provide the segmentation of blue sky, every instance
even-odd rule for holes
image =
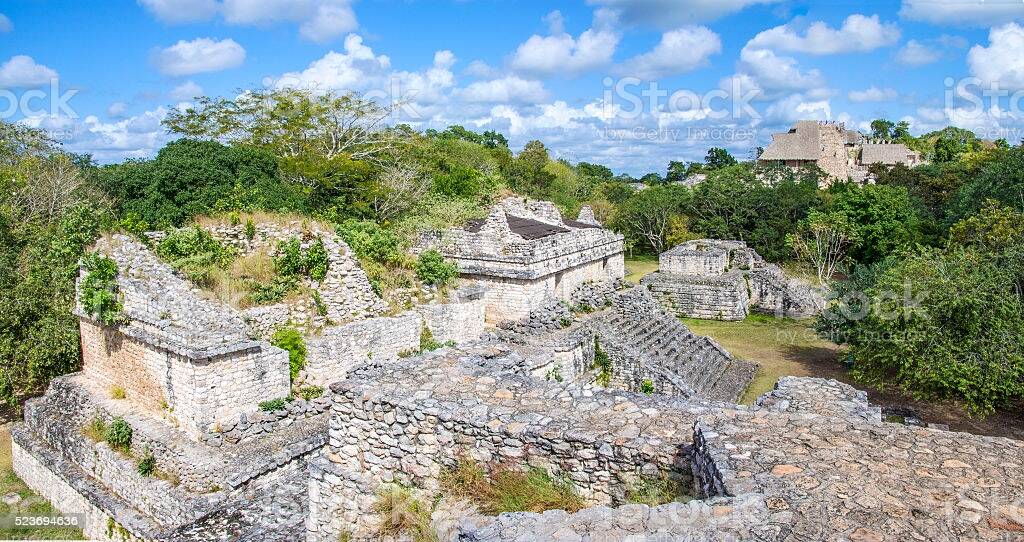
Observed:
[[[632,175],[664,170],[668,161],[699,159],[710,146],[722,146],[743,157],[797,119],[837,120],[864,131],[874,117],[908,120],[917,134],[954,124],[973,129],[990,138],[1022,139],[1024,98],[1024,80],[1024,2],[1013,0],[790,1],[786,0],[583,0],[572,2],[473,0],[446,1],[348,0],[155,0],[87,2],[68,0],[5,0],[0,6],[0,112],[5,118],[44,128],[73,152],[90,152],[102,163],[152,155],[170,139],[158,124],[169,109],[187,106],[195,95],[228,96],[252,87],[301,86],[317,90],[352,91],[386,101],[397,93],[407,105],[395,119],[421,129],[459,123],[476,130],[495,129],[508,135],[514,148],[540,138],[560,157],[603,163]],[[949,81],[965,84],[964,91],[980,97],[985,89],[997,89],[998,99],[974,108],[973,101],[950,91]],[[644,90],[661,96],[637,110],[631,105]]]

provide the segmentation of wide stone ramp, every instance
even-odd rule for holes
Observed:
[[[710,338],[695,334],[676,318],[662,309],[644,287],[637,287],[618,295],[611,310],[596,317],[594,324],[602,348],[609,353],[619,377],[617,381],[630,389],[638,387],[643,380],[650,380],[658,392],[726,402],[736,402],[747,388],[757,371],[757,365],[733,358],[727,351]],[[651,366],[647,371],[637,370],[637,366]],[[669,382],[659,382],[651,376],[665,378]]]

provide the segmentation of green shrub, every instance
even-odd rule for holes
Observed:
[[[95,416],[87,426],[83,430],[83,434],[91,440],[97,442],[105,440],[105,435],[107,426],[102,417]]]
[[[305,259],[305,266],[311,279],[319,282],[323,280],[326,276],[329,264],[328,254],[322,240],[318,239],[308,250]]]
[[[197,226],[172,230],[156,248],[156,252],[172,266],[196,284],[204,285],[208,284],[211,278],[211,273],[214,268],[226,268],[234,258],[234,252],[221,244],[208,232]]]
[[[105,324],[110,325],[124,322],[123,307],[119,299],[119,292],[116,280],[119,272],[116,262],[110,258],[96,253],[91,253],[82,258],[82,268],[86,273],[80,284],[79,299],[86,313],[93,316]]]
[[[156,465],[155,458],[150,449],[146,449],[142,457],[137,464],[137,472],[142,476],[150,476],[154,472]]]
[[[278,398],[265,401],[259,403],[258,406],[261,411],[267,412],[271,412],[284,409],[286,407],[287,403],[291,401],[291,397],[285,397],[283,398]]]
[[[104,434],[104,438],[111,447],[122,451],[126,451],[130,448],[133,436],[133,431],[131,426],[121,417],[116,417],[105,429]]]
[[[348,220],[336,227],[337,234],[343,238],[357,256],[361,259],[392,267],[402,265],[406,258],[402,239],[392,231],[381,228],[378,224],[368,221]]]
[[[547,372],[545,376],[545,380],[550,381],[563,382],[564,379],[561,373],[561,365],[556,365]]]
[[[279,242],[277,249],[278,253],[274,260],[275,268],[280,275],[286,277],[293,277],[301,275],[304,267],[304,259],[301,246],[301,241],[297,238],[292,238],[288,240]]]
[[[252,218],[248,218],[245,225],[244,234],[247,239],[251,240],[255,238],[256,234],[256,227],[254,222]]]
[[[650,395],[654,393],[655,389],[653,382],[649,379],[644,379],[641,384],[641,392],[645,394]]]
[[[416,264],[416,273],[419,280],[428,285],[444,285],[449,283],[459,275],[458,266],[454,263],[446,262],[441,254],[435,250],[429,250],[420,254]]]
[[[319,386],[303,386],[299,391],[302,398],[308,401],[322,396],[324,392],[324,388]]]
[[[290,293],[298,288],[298,280],[294,277],[283,277],[279,276],[274,278],[268,283],[254,282],[250,282],[249,286],[251,290],[249,297],[250,302],[254,305],[259,305],[275,303],[281,300]]]
[[[306,360],[307,350],[302,334],[296,329],[291,327],[283,327],[276,330],[271,339],[271,344],[288,351],[289,355],[290,376],[293,381],[305,365]]]

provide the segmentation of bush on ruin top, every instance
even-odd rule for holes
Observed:
[[[123,307],[120,301],[117,283],[118,267],[115,261],[110,258],[97,253],[90,253],[82,259],[81,265],[86,274],[81,282],[79,292],[79,299],[86,313],[96,318],[105,324],[110,325],[124,322],[125,318],[122,313]]]
[[[425,284],[430,285],[442,286],[450,283],[457,277],[459,272],[458,267],[455,263],[445,261],[442,255],[437,250],[429,250],[420,254],[417,261],[416,268],[417,277]]]
[[[157,254],[194,283],[205,286],[210,285],[214,269],[224,269],[234,260],[234,252],[213,238],[211,234],[197,226],[173,230],[168,233],[164,240],[160,242],[156,249]]]

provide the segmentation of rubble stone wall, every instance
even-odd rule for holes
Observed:
[[[746,280],[742,273],[729,273],[720,277],[707,277],[659,272],[646,275],[641,281],[665,306],[669,310],[680,316],[705,319],[730,320],[741,320],[746,317],[750,301],[750,297]]]
[[[336,541],[345,525],[364,536],[376,527],[372,506],[380,485],[394,482],[438,494],[440,473],[462,458],[514,468],[538,467],[572,480],[580,495],[593,504],[622,504],[627,491],[645,476],[689,473],[688,441],[692,422],[689,411],[662,411],[666,402],[650,399],[651,405],[639,405],[642,396],[619,397],[586,388],[567,388],[555,383],[502,373],[502,360],[477,358],[470,352],[450,352],[429,358],[441,363],[427,367],[420,358],[389,367],[384,377],[360,376],[332,385],[334,395],[326,460],[313,468],[310,483],[312,541]],[[650,428],[642,433],[636,423],[641,423]]]
[[[408,312],[392,317],[370,318],[324,329],[320,335],[306,337],[307,357],[306,365],[297,380],[303,385],[316,385],[324,387],[345,377],[355,367],[371,360],[384,361],[395,361],[403,351],[414,351],[419,348],[422,323],[420,315],[415,312]]]

